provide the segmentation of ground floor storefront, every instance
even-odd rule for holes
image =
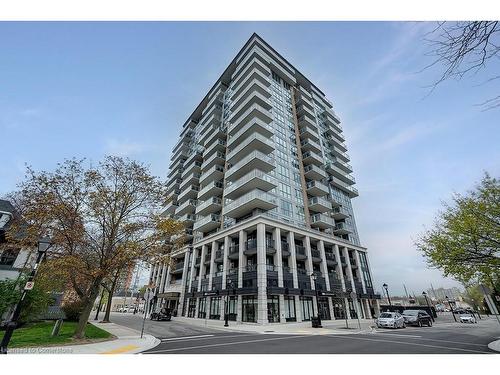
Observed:
[[[352,319],[370,319],[378,312],[378,300],[363,298],[353,299],[349,297],[341,297],[293,295],[267,295],[265,299],[257,294],[244,294],[240,295],[191,296],[186,298],[182,317],[215,320],[223,320],[228,314],[228,320],[246,323],[257,323],[264,324],[309,321],[318,315],[323,320]]]

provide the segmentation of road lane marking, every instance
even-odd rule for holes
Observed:
[[[360,337],[358,336],[342,336],[335,336],[339,338],[354,339],[369,341],[380,342],[387,342],[400,344],[418,346],[434,348],[443,349],[455,350],[476,353],[480,353],[491,354],[491,352],[468,349],[460,348],[435,345],[417,343],[401,341],[389,340],[380,340]],[[333,336],[328,336],[331,337]]]
[[[419,338],[419,340],[428,341],[433,341],[437,342],[450,343],[466,345],[479,346],[483,347],[487,347],[487,344],[469,343],[470,342],[445,340],[439,339],[427,338],[420,336],[413,336],[407,335],[405,336]],[[392,334],[387,334],[385,335],[392,336],[404,336],[406,335]]]
[[[208,334],[206,335],[191,336],[179,337],[171,338],[161,339],[162,342],[165,341],[184,340],[182,339],[192,339],[199,338],[215,336],[212,334]]]
[[[125,353],[132,350],[140,348],[138,346],[134,345],[127,345],[125,346],[119,347],[119,348],[104,352],[100,353],[101,354],[120,354]]]
[[[194,338],[182,340],[176,340],[172,342],[178,342],[196,341],[205,340],[210,340],[224,338],[242,337],[249,336],[260,336],[263,334],[259,333],[254,333],[256,334],[247,334],[229,335],[225,335],[210,337],[206,337]],[[164,340],[165,339],[160,340],[163,342]],[[167,343],[169,342],[164,342]]]
[[[202,345],[197,346],[187,347],[168,349],[161,350],[149,351],[146,353],[157,353],[177,351],[197,349],[203,348],[214,347],[233,345],[252,343],[258,342],[273,341],[290,339],[307,337],[309,336],[305,336],[302,335],[298,336],[293,336],[276,338],[272,338],[256,340],[250,340],[234,342],[214,344]]]
[[[376,333],[374,334],[379,335],[384,335],[396,337],[406,337],[419,338],[423,336],[415,335],[398,334],[394,333],[386,333],[375,331]]]

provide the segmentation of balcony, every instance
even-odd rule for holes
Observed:
[[[197,230],[203,232],[207,232],[211,231],[215,229],[221,225],[220,220],[220,215],[212,214],[207,216],[196,221],[193,227],[193,230]]]
[[[196,215],[192,214],[185,214],[179,217],[179,221],[185,223],[186,225],[190,225],[196,221]]]
[[[209,127],[215,124],[219,124],[221,123],[221,119],[220,114],[216,113],[218,112],[211,111],[207,113],[206,113],[201,120],[199,126],[200,124],[201,129],[203,129],[201,134],[203,135],[204,133],[208,131]]]
[[[273,119],[272,113],[268,110],[258,104],[254,104],[249,108],[241,115],[237,118],[232,116],[231,132],[235,132],[239,131],[242,127],[255,118],[259,119],[267,124],[271,123]]]
[[[262,84],[258,79],[254,79],[250,81],[247,81],[248,85],[241,90],[238,89],[233,91],[232,99],[233,103],[232,102],[233,108],[240,108],[241,105],[241,110],[245,109],[244,103],[246,103],[251,96],[258,94],[259,97],[268,99],[272,96],[266,85]],[[257,98],[252,101],[257,101]]]
[[[349,194],[350,198],[357,197],[359,194],[356,188],[353,187],[333,176],[329,176],[328,180],[330,184],[346,192]]]
[[[245,246],[244,253],[245,255],[250,256],[255,255],[257,252],[257,239],[250,239],[245,242]],[[268,239],[266,239],[265,242],[266,251],[266,255],[273,255],[276,251],[275,244],[274,240]]]
[[[250,191],[257,189],[267,192],[277,186],[277,182],[275,178],[270,176],[264,172],[257,169],[245,175],[239,179],[227,185],[225,191],[225,197],[230,199],[234,199]]]
[[[326,163],[326,171],[335,177],[343,182],[348,185],[353,185],[355,182],[355,178],[351,175],[348,174],[344,171],[332,163]]]
[[[303,139],[309,138],[317,142],[319,142],[319,135],[316,129],[310,126],[303,126],[300,128],[299,135],[300,133],[300,138]]]
[[[306,250],[304,246],[299,245],[295,245],[296,255],[296,259],[299,260],[303,260],[307,259]]]
[[[306,184],[306,190],[309,195],[316,196],[323,196],[328,194],[329,190],[327,186],[322,183],[318,181],[311,181]]]
[[[173,190],[178,190],[183,180],[179,178],[175,178],[168,182],[167,186],[167,190],[166,190],[169,195]]]
[[[170,271],[171,274],[181,274],[183,271],[184,266],[184,262],[177,262]]]
[[[323,164],[323,160],[321,156],[311,151],[306,151],[308,152],[303,153],[302,157],[304,165],[314,164],[318,166],[324,165]]]
[[[236,107],[233,106],[232,110],[232,114],[230,120],[234,122],[242,117],[246,117],[246,111],[252,108],[253,105],[258,105],[266,111],[270,111],[272,107],[268,98],[261,94],[256,91],[254,91],[249,94],[247,98],[243,101]]]
[[[329,266],[335,266],[337,263],[335,255],[332,253],[325,252],[326,264]]]
[[[302,92],[300,92],[296,94],[296,105],[297,107],[301,106],[302,107],[306,107],[310,110],[314,110],[314,106],[310,98],[305,94]]]
[[[287,242],[283,242],[282,240],[281,245],[282,257],[289,257],[291,255],[289,247],[289,244]]]
[[[301,147],[303,151],[313,151],[319,153],[321,153],[322,150],[320,145],[316,142],[311,139],[305,139],[301,141]]]
[[[341,222],[335,224],[334,231],[332,231],[336,234],[347,234],[352,233],[352,228],[347,224],[343,222]]]
[[[186,168],[192,163],[195,161],[201,161],[203,158],[203,152],[204,148],[200,146],[197,146],[197,149],[191,153],[184,163],[184,168]]]
[[[333,160],[334,165],[340,169],[347,173],[351,173],[353,171],[352,167],[349,163],[345,162],[340,159],[335,157]]]
[[[187,213],[192,213],[195,211],[197,203],[197,200],[193,199],[189,199],[183,203],[177,208],[176,213],[178,215],[183,215]]]
[[[226,172],[226,180],[231,181],[238,179],[244,175],[255,169],[258,169],[262,171],[267,173],[275,168],[274,163],[274,159],[271,157],[266,155],[259,151],[254,151],[237,163],[231,166]]]
[[[218,212],[221,210],[222,206],[222,200],[217,197],[213,197],[199,204],[196,208],[196,214],[202,215],[204,216],[208,214]]]
[[[223,250],[217,250],[215,255],[214,262],[217,263],[223,263],[224,259],[224,254]]]
[[[274,146],[271,140],[262,135],[258,133],[254,133],[250,135],[235,148],[229,152],[228,152],[226,160],[230,163],[234,164],[241,160],[251,152],[256,150],[261,152],[265,154],[268,154],[274,151]]]
[[[228,249],[228,258],[232,260],[240,258],[239,257],[239,245],[237,244],[232,244],[234,245],[230,245]]]
[[[333,208],[331,215],[335,220],[341,220],[349,217],[350,216],[348,211],[345,207],[341,206]]]
[[[237,132],[231,133],[233,128],[229,127],[229,133],[228,146],[232,145],[235,141],[241,142],[248,137],[251,133],[257,133],[262,135],[267,138],[270,138],[273,134],[273,128],[268,124],[259,119],[255,118],[250,122],[244,126]]]
[[[300,104],[296,106],[297,113],[297,117],[300,118],[301,116],[306,115],[310,120],[314,121],[315,119],[314,109],[310,108],[310,106],[308,105],[302,105]]]
[[[225,161],[225,153],[221,152],[217,152],[213,154],[210,157],[204,161],[201,167],[203,171],[204,171],[210,168],[214,165],[218,164],[219,165],[224,165]]]
[[[197,197],[199,190],[199,186],[194,184],[187,187],[179,194],[178,198],[178,202],[181,201],[182,201],[186,198],[189,198],[194,199]]]
[[[304,173],[305,177],[311,180],[321,180],[327,178],[327,174],[324,170],[317,166],[313,164],[310,164],[304,167]]]
[[[215,138],[214,141],[209,144],[207,142],[206,147],[203,156],[206,160],[208,158],[215,152],[225,152],[226,146],[226,142],[223,140],[219,138]]]
[[[311,259],[313,263],[320,263],[322,260],[320,251],[316,249],[311,249]]]
[[[317,126],[315,116],[311,114],[306,112],[299,116],[298,117],[298,124],[300,128],[310,126],[314,129],[316,129]]]
[[[309,209],[316,212],[321,213],[332,210],[332,205],[327,199],[319,197],[314,197],[309,199],[308,203]]]
[[[188,185],[198,185],[199,183],[199,179],[201,175],[201,174],[197,172],[194,172],[183,178],[182,182],[179,187],[180,190],[184,190]]]
[[[239,82],[235,82],[235,86],[233,88],[233,96],[236,97],[240,95],[240,93],[250,85],[254,86],[256,82],[260,84],[258,85],[266,88],[270,86],[270,81],[266,74],[257,68],[253,68],[246,73],[242,76],[237,79],[242,78]]]
[[[198,142],[203,145],[207,144],[211,144],[213,138],[217,137],[220,138],[224,138],[226,133],[226,128],[225,126],[220,124],[221,123],[215,123],[204,130],[200,136]]]
[[[317,228],[324,229],[331,228],[335,226],[335,224],[334,220],[330,217],[324,214],[316,214],[311,216],[311,226]]]
[[[349,162],[350,160],[349,156],[343,151],[337,147],[336,146],[332,146],[328,148],[330,149],[329,150],[332,155],[332,156],[337,157],[346,162]]]
[[[176,201],[172,200],[165,206],[165,209],[162,214],[165,215],[171,215],[174,213],[178,206]]]
[[[223,188],[223,182],[221,181],[214,181],[205,186],[199,191],[198,195],[198,199],[200,200],[204,200],[209,197],[218,196],[222,194]]]
[[[228,204],[224,208],[224,215],[234,218],[238,218],[245,215],[250,213],[256,209],[260,209],[266,211],[277,207],[277,199],[273,196],[264,191],[256,189],[249,192],[237,199]]]
[[[199,173],[201,172],[201,168],[202,162],[200,161],[196,161],[193,163],[189,163],[191,164],[186,165],[182,174],[183,177],[188,175],[191,173]]]
[[[221,180],[224,176],[224,167],[221,165],[216,164],[207,170],[202,174],[201,175],[199,180],[200,184],[205,185],[211,182]]]

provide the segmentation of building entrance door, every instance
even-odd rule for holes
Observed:
[[[331,317],[329,307],[328,299],[326,298],[319,298],[319,302],[318,300],[320,318],[323,320],[331,320]]]

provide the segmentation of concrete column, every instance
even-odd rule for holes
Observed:
[[[368,319],[372,319],[372,316],[369,301],[368,299],[363,299],[362,301],[364,302],[365,310],[365,317]]]
[[[259,223],[257,226],[257,286],[258,290],[257,299],[258,303],[257,312],[257,323],[262,324],[268,324],[267,311],[267,276],[266,261],[265,224]]]
[[[346,314],[348,319],[351,319],[349,304],[348,298],[344,298],[344,302],[345,314]]]
[[[378,299],[376,299],[375,302],[374,306],[375,314],[378,318],[381,312],[380,307],[380,303]]]
[[[334,246],[335,255],[337,260],[337,262],[336,271],[340,279],[342,287],[342,291],[344,292],[346,291],[345,284],[345,280],[343,275],[342,266],[340,258],[340,254],[339,247],[336,243]]]
[[[277,266],[278,280],[278,287],[283,287],[283,274],[282,259],[281,238],[281,233],[280,228],[275,228],[274,232],[273,230],[273,235],[275,243],[276,252],[275,257],[275,265]],[[281,300],[280,299],[280,303],[281,305]],[[280,312],[281,310],[281,306],[280,307]]]
[[[211,251],[210,264],[210,268],[209,281],[208,290],[212,290],[212,282],[214,273],[215,265],[215,261],[214,263],[215,256],[217,249],[217,242],[213,241],[211,245]]]
[[[333,304],[332,298],[330,297],[328,297],[327,300],[328,300],[328,304],[330,313],[330,316],[331,320],[335,320]]]
[[[226,289],[226,280],[228,267],[229,261],[228,257],[229,253],[229,248],[230,240],[229,236],[225,236],[227,237],[224,237],[223,260],[222,282],[222,289]]]
[[[363,275],[362,268],[359,255],[358,250],[354,250],[356,263],[357,263],[358,267],[359,278],[360,278],[362,285],[363,293],[366,294],[366,287]]]
[[[296,259],[296,251],[294,239],[294,234],[293,232],[289,232],[287,236],[287,240],[289,245],[291,255],[288,259],[289,262],[289,266],[292,272],[293,280],[293,288],[298,288],[297,264]]]
[[[300,300],[300,296],[295,296],[295,300],[296,316],[296,321],[298,322],[302,322],[303,320],[302,309],[302,305]]]
[[[192,289],[195,285],[195,280],[194,282],[195,274],[195,261],[197,256],[199,252],[199,250],[198,248],[194,248],[192,252],[191,261],[191,271],[189,283],[189,292],[190,294]]]
[[[167,272],[165,280],[164,290],[168,289],[170,285],[171,279],[171,273],[172,269],[170,263],[167,268]],[[183,276],[184,278],[184,273]]]
[[[322,261],[321,264],[321,268],[326,285],[326,290],[330,292],[330,287],[329,278],[326,260],[325,250],[324,245],[324,241],[320,240],[318,243],[318,249],[320,253]]]
[[[239,295],[237,297],[237,310],[236,308],[237,316],[237,323],[242,323],[242,297],[243,296]]]
[[[311,252],[310,238],[309,236],[305,236],[305,240],[304,242],[306,255],[307,257],[305,265],[306,265],[306,272],[310,279],[311,287],[312,290],[315,290],[315,285],[313,279],[311,275],[313,271],[312,255]]]
[[[166,263],[163,263],[162,266],[162,274],[159,286],[159,293],[164,293],[165,283],[165,281],[167,273],[167,267],[168,267]]]
[[[246,265],[246,257],[244,254],[245,247],[247,239],[247,234],[244,230],[240,230],[239,233],[239,248],[238,269],[238,288],[242,288],[243,286],[243,274],[244,268]],[[265,263],[265,258],[264,261]]]
[[[345,246],[343,249],[343,254],[346,260],[347,268],[347,275],[351,282],[351,285],[354,292],[356,290],[355,287],[353,275],[351,265],[349,258],[349,255],[348,250]]]
[[[202,248],[200,262],[200,270],[198,284],[198,291],[201,291],[201,284],[203,277],[205,274],[205,270],[204,259],[207,252],[208,245],[203,245]]]
[[[183,271],[181,281],[181,291],[179,297],[179,301],[177,309],[177,312],[178,316],[182,316],[182,311],[185,303],[186,283],[187,279],[188,267],[189,265],[187,260],[189,256],[189,249],[185,254],[185,258],[183,267]],[[171,268],[169,265],[167,272],[168,272],[166,281],[167,283],[167,289],[170,285],[171,279]],[[186,308],[185,314],[187,315],[187,310]]]
[[[158,263],[157,262],[155,271],[156,273],[155,277],[154,282],[155,287],[158,287],[160,283],[160,273],[161,265]]]
[[[286,322],[285,317],[285,310],[284,295],[279,295],[279,300],[280,318],[280,323],[282,323]]]

